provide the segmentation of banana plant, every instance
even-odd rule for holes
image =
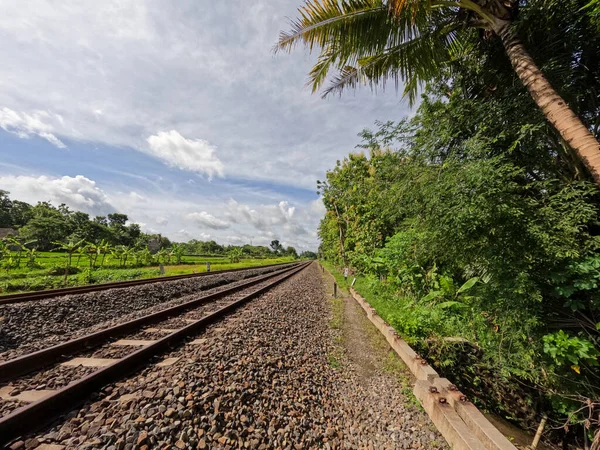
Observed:
[[[123,245],[122,248],[122,267],[126,266],[127,261],[131,256],[135,254],[135,249],[131,247],[128,247]]]
[[[121,245],[120,245],[113,247],[111,250],[111,256],[117,260],[120,267],[122,264],[124,256],[124,252],[125,246]]]
[[[65,251],[67,254],[65,259],[64,283],[66,286],[67,282],[68,276],[72,261],[72,256],[77,250],[86,240],[81,240],[76,242],[72,240],[70,240],[67,242],[56,241],[52,243],[57,245],[59,249]]]
[[[28,268],[36,268],[38,265],[36,261],[37,257],[37,249],[35,248],[27,249],[26,247],[25,251],[27,259],[27,263],[26,264]]]
[[[89,249],[89,245],[87,244],[85,245],[83,245],[77,248],[77,254],[76,267],[79,267],[81,258],[88,253]]]
[[[175,258],[175,262],[176,264],[180,264],[181,263],[184,252],[184,247],[178,244],[174,244],[172,248],[171,249],[172,256],[176,257]]]
[[[153,261],[153,256],[149,249],[146,247],[139,252],[139,258],[143,265],[150,265]]]
[[[230,260],[231,263],[239,263],[242,255],[242,249],[236,247],[229,251],[228,256]]]
[[[161,263],[166,264],[170,259],[168,253],[169,252],[165,249],[161,249],[155,254],[157,263]]]
[[[102,239],[97,245],[98,255],[102,253],[102,257],[100,265],[102,269],[103,265],[104,266],[106,255],[111,253],[112,249],[111,245],[104,239]]]
[[[26,244],[27,245],[36,241],[32,241],[25,244],[21,243],[20,241],[13,237],[7,237],[6,240],[8,244],[7,248],[11,253],[13,263],[10,265],[14,264],[15,267],[19,269],[21,261],[23,252],[27,250]],[[15,249],[13,254],[11,250],[11,247]]]
[[[439,289],[430,291],[426,296],[421,299],[421,302],[428,303],[438,299],[446,300],[435,304],[435,307],[442,309],[453,308],[457,308],[458,309],[466,307],[468,303],[473,297],[465,294],[468,291],[473,288],[475,284],[479,281],[479,277],[473,277],[468,280],[457,289],[451,277],[441,275],[438,284]]]

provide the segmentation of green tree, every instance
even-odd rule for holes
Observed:
[[[107,216],[95,216],[94,220],[93,220],[96,224],[108,227],[108,221],[106,217]]]
[[[0,190],[0,228],[7,228],[13,225],[11,214],[12,206],[12,202],[9,197],[9,192],[4,190]]]
[[[108,214],[107,219],[108,217],[108,226],[112,228],[117,228],[117,229],[125,227],[126,223],[128,220],[128,216],[125,214],[115,213],[111,213],[113,214]]]
[[[59,216],[52,216],[48,217],[34,217],[23,227],[19,231],[20,237],[28,241],[35,241],[38,249],[44,251],[48,251],[53,249],[54,245],[53,243],[65,238],[68,234],[69,229],[64,219]]]
[[[279,240],[272,240],[270,244],[270,247],[275,254],[278,255],[282,254],[284,251],[284,249],[282,245]]]
[[[405,93],[413,102],[420,86],[439,77],[451,61],[459,61],[472,50],[482,32],[498,36],[517,76],[529,91],[534,101],[565,142],[574,150],[596,181],[600,185],[600,145],[597,139],[553,87],[530,55],[517,32],[520,2],[516,0],[463,0],[456,2],[440,0],[349,0],[342,2],[335,0],[309,0],[299,10],[300,18],[292,23],[292,32],[281,34],[277,49],[289,50],[300,41],[310,48],[321,47],[319,59],[309,75],[313,90],[319,89],[332,69],[340,70],[324,94],[354,87],[359,83],[384,84],[388,78],[405,81]],[[564,2],[539,0],[525,3],[524,9],[529,9],[539,16],[547,14]],[[580,10],[586,3],[581,1],[571,1],[569,5]]]
[[[594,319],[600,312],[600,257],[597,246],[600,205],[597,187],[588,182],[575,180],[556,165],[541,163],[525,151],[517,156],[508,150],[530,142],[529,134],[510,125],[517,112],[512,101],[473,101],[468,92],[441,98],[436,88],[424,100],[412,121],[400,124],[381,123],[378,130],[362,133],[369,155],[351,154],[327,173],[326,184],[320,184],[327,211],[319,226],[320,253],[335,263],[344,264],[338,236],[338,220],[344,225],[345,251],[350,264],[369,277],[368,285],[376,286],[375,297],[381,298],[386,319],[439,365],[440,371],[471,386],[475,375],[480,387],[473,392],[491,409],[512,411],[524,425],[535,421],[535,408],[549,409],[548,404],[557,405],[552,413],[555,420],[566,420],[565,414],[580,407],[570,402],[573,397],[598,398],[597,387],[588,381],[596,378],[595,359],[600,352],[600,337]],[[424,342],[443,342],[444,337],[459,337],[478,346],[483,354],[466,364],[463,352],[454,358],[444,344],[423,346]],[[525,379],[532,388],[518,395],[535,407],[518,408],[509,398]],[[482,118],[480,133],[472,133],[468,114]],[[502,137],[493,121],[501,120],[505,129]],[[560,143],[544,143],[548,155]],[[327,196],[334,196],[339,216]],[[499,393],[497,397],[486,395],[486,391]],[[494,381],[484,374],[493,371]]]
[[[303,259],[314,260],[318,258],[318,254],[312,251],[304,251],[300,254],[300,258]]]
[[[294,247],[290,246],[288,246],[285,250],[285,254],[288,256],[290,256],[296,259],[298,258],[298,254],[296,249]]]
[[[13,200],[11,209],[10,213],[11,215],[12,225],[19,228],[27,224],[28,222],[33,216],[32,206],[28,203],[17,200]]]

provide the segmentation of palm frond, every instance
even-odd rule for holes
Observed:
[[[322,84],[330,70],[331,66],[335,64],[338,58],[338,55],[332,46],[327,46],[322,51],[316,63],[313,67],[309,75],[309,80],[306,84],[311,86],[314,94]]]
[[[367,30],[369,25],[376,25],[377,19],[386,15],[386,8],[382,0],[308,0],[303,7],[298,9],[300,17],[296,20],[291,21],[291,32],[281,32],[279,40],[274,50],[290,50],[298,41],[302,41],[312,50],[315,45],[323,47],[334,38],[343,32],[356,28],[357,32]]]
[[[469,11],[472,5],[478,6],[471,0],[308,0],[299,10],[299,18],[292,22],[291,32],[282,32],[276,50],[290,50],[298,41],[303,43],[312,51],[316,46],[320,50],[317,62],[311,70],[308,83],[315,92],[322,86],[331,71],[338,71],[330,86],[323,92],[324,96],[361,83],[367,83],[374,87],[385,84],[389,78],[394,79],[397,89],[401,78],[405,83],[404,93],[413,102],[420,86],[438,74],[441,66],[453,56],[464,54],[465,47],[454,39],[457,29],[465,25],[459,18],[463,4]]]
[[[432,5],[431,4],[431,0],[388,0],[387,4],[390,14],[394,17],[402,17],[406,15],[413,17],[415,17],[419,10],[422,9],[430,10]]]
[[[323,98],[332,93],[341,93],[344,89],[353,88],[360,84],[369,84],[373,89],[379,85],[385,88],[387,81],[393,80],[398,90],[401,79],[405,81],[403,94],[408,98],[411,105],[415,102],[419,87],[439,74],[441,63],[449,61],[456,50],[452,48],[457,40],[457,33],[460,29],[460,25],[450,22],[386,50],[378,54],[360,59],[356,66],[346,66],[341,68],[340,72],[323,92]]]

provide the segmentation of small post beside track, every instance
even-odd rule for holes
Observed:
[[[531,449],[534,450],[536,449],[541,437],[546,423],[548,418],[546,414],[544,414],[541,421],[539,425],[533,441],[531,445]]]
[[[333,297],[336,298],[337,298],[337,284],[338,283],[334,282],[334,288]]]

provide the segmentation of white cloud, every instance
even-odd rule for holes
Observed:
[[[175,236],[178,240],[187,241],[194,239],[203,241],[207,241],[211,239],[211,235],[203,232],[199,233],[194,233],[190,232],[185,229],[180,229],[178,232],[174,233]]]
[[[294,224],[287,224],[283,227],[292,234],[297,236],[300,235],[306,235],[309,233],[308,232],[302,225],[297,223],[292,223]]]
[[[321,197],[318,197],[320,198],[314,200],[309,203],[308,211],[312,214],[316,216],[320,216],[321,217],[325,215],[326,211],[325,205],[324,205]]]
[[[282,201],[275,205],[261,205],[253,208],[246,204],[241,204],[231,198],[227,204],[227,214],[231,221],[238,223],[245,223],[250,224],[258,230],[264,231],[271,227],[278,225],[282,225],[290,221],[294,215],[295,207],[289,205],[288,201]]]
[[[216,148],[207,141],[199,139],[187,139],[175,130],[165,132],[160,132],[155,135],[150,136],[147,140],[149,147],[143,151],[161,160],[168,165],[174,167],[187,171],[191,171],[206,175],[210,178],[216,175],[223,176],[223,164],[216,155]]]
[[[186,218],[196,223],[197,225],[207,227],[216,230],[226,229],[230,227],[229,223],[223,220],[219,219],[212,215],[204,211],[200,212],[196,212],[192,213],[186,215]]]
[[[224,237],[224,241],[228,244],[233,245],[242,245],[249,244],[250,240],[244,237],[240,236],[233,236],[229,235]]]
[[[11,198],[35,204],[39,201],[49,201],[56,205],[64,203],[73,209],[83,211],[95,215],[103,215],[115,211],[106,193],[96,185],[96,182],[81,175],[73,177],[65,176],[58,178],[43,176],[36,177],[28,176],[0,176],[0,187],[10,192]]]
[[[287,201],[281,201],[278,206],[281,213],[283,217],[286,221],[291,220],[293,216],[295,211],[295,207],[291,207]]]
[[[306,76],[315,58],[299,48],[290,54],[273,55],[271,49],[281,29],[289,28],[287,17],[294,17],[301,0],[268,0],[211,2],[209,6],[195,0],[168,2],[156,0],[64,0],[60,2],[36,1],[3,0],[0,18],[0,52],[10,64],[0,64],[0,106],[19,112],[19,122],[28,121],[23,112],[35,119],[34,111],[52,111],[52,118],[39,116],[39,121],[50,128],[20,129],[26,135],[39,135],[60,146],[60,138],[130,148],[150,154],[176,167],[216,176],[224,169],[228,177],[267,181],[313,189],[317,180],[356,144],[356,134],[376,120],[400,119],[409,109],[391,92],[376,96],[365,90],[323,100],[305,87]],[[147,138],[160,130],[176,130],[180,136],[203,138],[209,147],[218,146],[218,163],[196,166],[187,154],[180,160],[148,148]]]
[[[250,191],[237,190],[245,201],[259,199],[266,202],[261,204],[239,202],[232,198],[207,197],[190,191],[184,196],[153,190],[138,189],[129,191],[110,188],[82,175],[60,177],[19,175],[0,175],[0,188],[9,191],[11,198],[35,204],[39,201],[49,201],[57,206],[63,202],[74,210],[80,210],[93,215],[105,215],[112,212],[127,213],[130,223],[139,223],[145,232],[162,234],[176,241],[186,241],[191,239],[208,240],[213,239],[222,244],[243,244],[251,242],[255,245],[268,245],[275,238],[300,250],[316,250],[317,242],[315,230],[322,215],[318,202],[293,202],[286,200],[268,202],[268,195]],[[200,229],[190,227],[191,222]]]
[[[155,218],[155,222],[159,225],[164,226],[168,224],[169,222],[169,220],[165,217],[160,216]]]
[[[44,121],[50,119],[61,120],[60,116],[54,116],[46,111],[36,111],[31,114],[22,112],[20,113],[9,108],[5,107],[0,109],[0,127],[6,131],[25,139],[36,135],[48,141],[57,147],[62,148],[66,148],[65,144],[56,137],[53,133],[55,127]]]

